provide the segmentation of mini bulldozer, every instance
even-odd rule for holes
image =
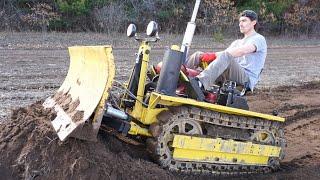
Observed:
[[[130,24],[127,30],[127,35],[134,38],[140,45],[128,83],[123,84],[114,80],[115,72],[114,59],[111,46],[81,46],[69,47],[70,61],[70,66],[65,80],[56,93],[45,100],[43,104],[44,108],[50,108],[56,112],[56,116],[51,122],[60,140],[64,142],[69,136],[94,142],[100,128],[107,128],[129,139],[138,139],[146,144],[146,151],[163,167],[174,171],[192,173],[208,173],[222,175],[271,172],[278,169],[284,156],[285,141],[282,125],[286,119],[277,116],[249,111],[244,93],[238,91],[234,82],[226,82],[219,87],[213,87],[211,92],[199,92],[194,86],[191,70],[182,68],[188,53],[196,26],[195,21],[200,2],[197,0],[191,19],[187,26],[184,38],[181,47],[175,45],[167,49],[164,55],[161,68],[154,66],[149,66],[150,44],[159,41],[157,23],[151,21],[147,28],[147,36],[137,35],[135,24]]]

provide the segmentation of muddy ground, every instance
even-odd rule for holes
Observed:
[[[148,154],[146,154],[144,145],[135,146],[124,143],[108,133],[100,132],[97,143],[88,142],[71,138],[64,142],[60,142],[51,127],[50,120],[54,118],[54,114],[48,110],[44,110],[42,106],[42,101],[38,101],[30,106],[13,110],[11,118],[7,121],[0,125],[0,173],[3,179],[96,179],[208,179],[212,178],[225,179],[221,177],[215,177],[208,175],[189,175],[170,172],[160,167],[152,161]],[[320,179],[320,98],[316,98],[320,93],[320,81],[305,84],[297,87],[286,86],[269,89],[264,89],[258,90],[253,94],[247,94],[251,109],[271,114],[276,109],[281,117],[286,117],[285,130],[285,135],[287,142],[286,155],[281,164],[281,169],[277,172],[261,175],[249,175],[228,177],[228,179],[300,179],[304,178],[313,179]]]
[[[74,139],[70,139],[65,142],[60,142],[52,130],[49,120],[53,118],[54,114],[42,108],[41,103],[44,98],[52,94],[61,84],[66,74],[69,63],[65,46],[70,39],[78,44],[90,44],[94,40],[99,41],[101,35],[86,37],[80,42],[75,39],[81,36],[61,38],[59,34],[41,37],[35,36],[33,43],[26,40],[29,36],[25,37],[19,34],[5,34],[5,40],[19,38],[15,43],[0,43],[1,58],[0,63],[0,119],[0,179],[139,179],[213,179],[212,176],[189,175],[173,173],[163,169],[153,162],[144,150],[144,146],[135,146],[126,144],[114,137],[103,132],[99,133],[97,144]],[[275,110],[279,111],[279,116],[286,117],[285,134],[287,141],[286,156],[281,165],[280,171],[271,174],[234,177],[228,177],[232,179],[245,178],[254,179],[320,179],[320,60],[320,44],[309,44],[279,45],[271,43],[265,67],[260,84],[253,94],[248,94],[248,99],[251,110],[270,114]],[[129,74],[129,70],[133,63],[135,48],[128,48],[119,43],[114,50],[117,69],[117,80],[125,81]],[[164,47],[155,48],[152,58],[157,62],[161,60]],[[223,44],[212,44],[216,49],[223,48]],[[201,50],[208,50],[207,46],[199,46]]]

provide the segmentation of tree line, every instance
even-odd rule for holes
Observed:
[[[160,31],[170,33],[182,33],[186,27],[186,23],[190,20],[195,1],[187,0],[0,0],[0,30],[19,31],[81,31],[104,32],[108,33],[117,32],[124,32],[129,23],[134,23],[140,28],[144,28],[150,20],[154,20],[159,23]],[[202,0],[197,17],[197,32],[202,33],[213,33],[217,35],[231,33],[237,33],[238,13],[245,9],[251,9],[257,12],[259,17],[259,30],[269,34],[280,35],[320,35],[320,3],[316,0],[257,0],[253,1],[241,0]]]

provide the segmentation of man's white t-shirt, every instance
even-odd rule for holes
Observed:
[[[256,33],[246,38],[236,40],[227,48],[234,48],[239,47],[245,45],[252,44],[256,46],[256,51],[234,59],[240,64],[240,66],[244,68],[247,75],[248,75],[250,82],[249,86],[252,91],[254,87],[257,83],[260,77],[259,77],[262,70],[264,66],[265,61],[267,52],[267,46],[265,38],[260,34]]]

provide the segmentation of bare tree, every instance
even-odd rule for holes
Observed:
[[[42,31],[43,32],[47,32],[50,20],[58,19],[60,17],[57,13],[53,11],[53,8],[48,4],[44,3],[40,3],[31,8],[31,12],[27,14],[21,16],[23,21],[30,25],[32,27],[36,28],[40,27]]]

